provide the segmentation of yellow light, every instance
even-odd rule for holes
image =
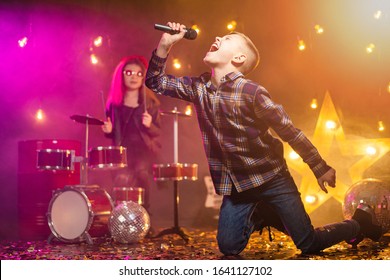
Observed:
[[[385,127],[383,121],[378,121],[378,130],[379,132],[383,132],[385,129]]]
[[[99,61],[96,55],[95,54],[91,54],[90,57],[90,59],[91,63],[95,65],[99,63]]]
[[[95,47],[99,47],[102,46],[103,41],[103,37],[101,36],[99,36],[95,38],[93,43]]]
[[[324,31],[323,27],[321,27],[321,26],[317,24],[318,25],[315,25],[314,29],[315,29],[317,34],[322,34]]]
[[[237,22],[233,20],[231,21],[227,24],[227,29],[230,31],[234,31],[236,29],[237,23]]]
[[[192,114],[192,109],[191,105],[187,105],[185,111],[185,115],[191,116]]]
[[[306,203],[313,204],[317,202],[317,196],[315,195],[309,195],[305,196],[305,201]]]
[[[200,30],[200,29],[198,25],[193,25],[191,28],[196,31],[199,36]]]
[[[24,37],[20,39],[19,38],[18,43],[19,47],[23,48],[27,45],[28,39],[27,37]]]
[[[390,94],[390,81],[388,84],[387,90]]]
[[[366,154],[372,156],[376,154],[377,152],[376,148],[372,146],[368,146],[366,149]]]
[[[42,109],[38,109],[35,116],[37,120],[42,121],[44,118],[44,114]]]
[[[317,99],[312,99],[312,101],[310,105],[311,108],[313,109],[317,109],[318,106]]]
[[[327,120],[329,121],[326,121],[325,125],[327,129],[332,130],[336,129],[337,125],[336,122],[332,120]]]
[[[380,19],[382,16],[382,11],[380,10],[376,11],[374,14],[374,18],[376,19]]]
[[[372,44],[369,44],[366,48],[366,52],[369,54],[373,52],[375,48],[375,45],[371,43]]]
[[[289,154],[290,159],[295,160],[299,159],[300,157],[295,151],[291,151]]]
[[[180,59],[173,59],[173,67],[176,69],[180,69],[181,68],[181,64],[179,60]]]
[[[299,40],[298,43],[298,48],[300,51],[304,51],[306,47],[306,45],[304,41],[303,40]]]

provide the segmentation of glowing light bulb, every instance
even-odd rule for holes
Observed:
[[[326,121],[325,125],[328,130],[332,130],[336,129],[337,125],[335,121],[331,120],[327,120],[329,121]]]
[[[366,52],[369,54],[373,52],[375,48],[375,45],[371,43],[372,44],[369,44],[366,48]]]
[[[192,114],[192,109],[191,105],[187,105],[185,111],[185,115],[191,116]]]
[[[314,28],[317,34],[322,34],[324,31],[323,27],[321,27],[321,26],[317,24],[317,25],[314,26]]]
[[[307,195],[305,198],[305,202],[311,204],[313,204],[317,202],[317,196],[315,195]]]
[[[230,31],[234,31],[236,29],[237,23],[237,22],[233,20],[231,21],[227,24],[227,29]]]
[[[317,99],[312,99],[312,101],[310,105],[311,108],[313,109],[317,109],[318,107]]]
[[[374,18],[376,19],[380,19],[382,16],[382,11],[380,10],[376,11],[374,14]]]
[[[35,116],[38,121],[42,121],[44,118],[44,114],[42,109],[38,109],[35,115]]]
[[[173,59],[173,67],[176,69],[180,69],[182,65],[181,64],[179,60],[180,59]]]
[[[299,159],[300,157],[295,151],[291,151],[289,154],[290,159],[295,160]]]
[[[199,36],[200,31],[201,31],[198,25],[193,25],[191,28],[195,30]]]
[[[390,82],[389,81],[387,88],[387,90],[390,94]]]
[[[24,48],[27,44],[28,42],[28,38],[26,37],[24,37],[18,40],[18,44],[20,48]]]
[[[306,49],[306,45],[304,41],[303,40],[299,40],[298,43],[298,48],[300,51],[304,51]]]
[[[385,129],[385,127],[383,121],[378,121],[378,130],[379,132],[383,132]]]
[[[376,148],[372,146],[368,146],[366,149],[366,154],[372,156],[376,154],[377,152]]]
[[[99,63],[99,61],[96,55],[95,54],[91,54],[90,57],[90,62],[95,65]]]
[[[95,47],[99,47],[102,46],[103,42],[103,37],[101,36],[99,36],[95,38],[93,42],[93,43]]]

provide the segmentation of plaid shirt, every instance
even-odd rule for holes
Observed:
[[[223,77],[218,88],[211,83],[211,76],[209,72],[197,77],[176,77],[165,74],[166,58],[160,58],[153,52],[146,77],[146,85],[155,92],[168,96],[185,100],[194,104],[202,135],[205,152],[207,157],[211,176],[217,194],[226,195],[231,194],[233,185],[240,192],[259,186],[273,178],[277,173],[286,168],[286,163],[284,159],[282,142],[271,134],[270,127],[275,131],[282,140],[288,143],[310,167],[317,178],[327,172],[330,168],[321,157],[317,150],[301,131],[294,127],[290,119],[282,107],[272,101],[268,92],[262,87],[254,82],[244,78],[243,74],[239,72],[233,72]]]

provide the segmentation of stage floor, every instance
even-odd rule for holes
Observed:
[[[93,245],[83,242],[75,244],[66,243],[55,240],[49,244],[47,240],[33,241],[17,241],[1,240],[0,259],[5,260],[128,260],[219,260],[224,258],[219,251],[216,242],[216,230],[185,229],[186,233],[191,237],[188,243],[175,233],[152,239],[144,239],[134,244],[124,244],[113,242],[110,237],[95,239]],[[333,246],[316,255],[301,255],[289,237],[276,230],[271,230],[275,238],[270,242],[268,230],[264,230],[262,234],[258,233],[253,234],[247,247],[241,254],[242,259],[285,260],[289,259],[304,260],[390,260],[390,234],[388,233],[383,236],[380,242],[372,242],[367,239],[360,243],[357,248],[353,248],[348,244],[343,242]]]

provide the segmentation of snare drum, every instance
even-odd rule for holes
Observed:
[[[41,170],[74,170],[73,160],[75,155],[75,150],[49,149],[43,149],[41,150],[37,150],[37,168]]]
[[[120,203],[128,201],[132,201],[138,203],[139,205],[143,205],[144,203],[144,195],[145,191],[144,188],[121,187],[114,187],[113,190],[113,198],[116,205],[120,204]]]
[[[77,186],[65,186],[64,189],[56,191],[51,199],[47,215],[48,219],[48,223],[53,235],[62,241],[69,242],[78,242],[90,239],[90,237],[101,237],[109,233],[108,222],[114,205],[112,200],[108,193],[97,185],[85,186],[75,185]]]
[[[126,147],[118,146],[112,146],[104,147],[100,146],[95,148],[90,149],[89,154],[88,162],[89,164],[89,168],[94,169],[109,169],[122,168],[127,166],[127,151]]]
[[[174,163],[170,164],[153,164],[153,176],[155,181],[179,180],[183,180],[182,172],[182,168],[183,164],[179,163]]]

